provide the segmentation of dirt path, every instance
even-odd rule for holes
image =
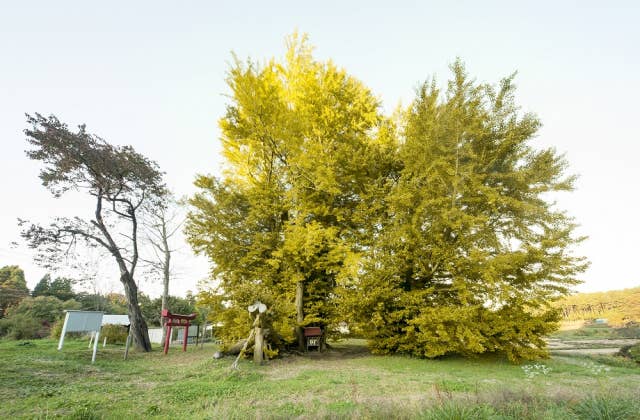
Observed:
[[[554,355],[612,355],[617,353],[621,349],[617,347],[611,348],[593,348],[571,349],[550,349],[550,353]]]

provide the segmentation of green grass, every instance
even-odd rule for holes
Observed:
[[[605,324],[590,324],[578,329],[558,331],[551,335],[553,338],[568,339],[640,339],[640,327],[634,326],[615,328],[609,326]]]
[[[214,346],[197,349],[190,347],[186,354],[173,347],[166,357],[158,348],[150,354],[132,352],[128,361],[122,360],[123,348],[119,346],[100,347],[95,365],[90,363],[91,354],[86,341],[68,340],[60,353],[54,340],[33,340],[27,345],[14,341],[0,341],[0,418],[46,418],[61,417],[83,419],[140,417],[145,418],[390,418],[476,419],[601,418],[640,419],[640,366],[614,357],[558,357],[538,362],[551,370],[527,378],[523,368],[494,355],[470,359],[456,357],[428,360],[399,356],[371,356],[357,340],[335,345],[333,351],[277,359],[264,366],[255,366],[249,361],[243,361],[237,371],[229,370],[233,358],[213,359]]]

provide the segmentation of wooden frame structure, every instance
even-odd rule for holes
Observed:
[[[184,327],[183,351],[187,351],[186,350],[188,339],[188,332],[190,324],[190,321],[194,320],[197,314],[193,313],[188,315],[176,314],[172,314],[168,309],[164,309],[161,314],[163,318],[167,318],[169,320],[164,323],[166,330],[166,334],[164,346],[164,354],[168,353],[169,346],[171,339],[171,333],[172,327]]]

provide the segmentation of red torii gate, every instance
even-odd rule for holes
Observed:
[[[168,318],[169,320],[165,322],[166,332],[166,336],[164,346],[164,354],[168,353],[169,346],[171,338],[171,330],[173,326],[180,327],[185,327],[183,343],[183,351],[186,351],[190,321],[194,320],[197,314],[193,313],[188,315],[172,314],[168,309],[163,309],[161,314],[163,318]]]

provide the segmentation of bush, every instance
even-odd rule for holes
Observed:
[[[109,325],[102,326],[100,338],[102,339],[106,338],[108,343],[113,344],[125,344],[128,335],[127,328],[121,325]]]
[[[47,336],[49,328],[39,320],[32,317],[27,314],[16,314],[1,321],[2,327],[0,327],[0,331],[3,331],[7,337],[18,340],[25,339],[41,338]]]
[[[11,325],[11,321],[8,320],[4,318],[0,318],[0,337],[2,337],[6,335]]]
[[[55,339],[59,339],[62,331],[62,329],[64,322],[64,318],[62,318],[55,322],[50,329],[49,333],[49,337]]]
[[[60,318],[52,325],[49,331],[49,338],[55,339],[59,339],[61,334],[64,323],[64,318]],[[83,332],[66,332],[66,338],[80,338],[87,334]]]
[[[621,338],[640,338],[640,323],[631,322],[622,327],[615,330],[617,336]]]
[[[82,307],[81,303],[73,299],[70,299],[63,302],[62,307],[63,310],[80,310],[83,308]]]
[[[15,339],[26,339],[47,337],[50,333],[50,325],[58,319],[62,317],[65,304],[69,307],[77,306],[77,303],[70,301],[64,303],[55,297],[49,296],[39,296],[35,298],[29,297],[24,299],[16,306],[10,308],[7,312],[7,317],[3,319],[0,328],[0,334]]]
[[[637,345],[628,345],[621,348],[618,354],[620,356],[622,356],[630,359],[638,363],[640,363],[640,344],[635,344]]]
[[[30,317],[44,322],[53,323],[63,315],[63,302],[56,298],[51,296],[39,296],[35,298],[28,297],[22,300],[18,305],[11,308],[8,312],[8,317],[14,316],[20,314],[28,315]]]

